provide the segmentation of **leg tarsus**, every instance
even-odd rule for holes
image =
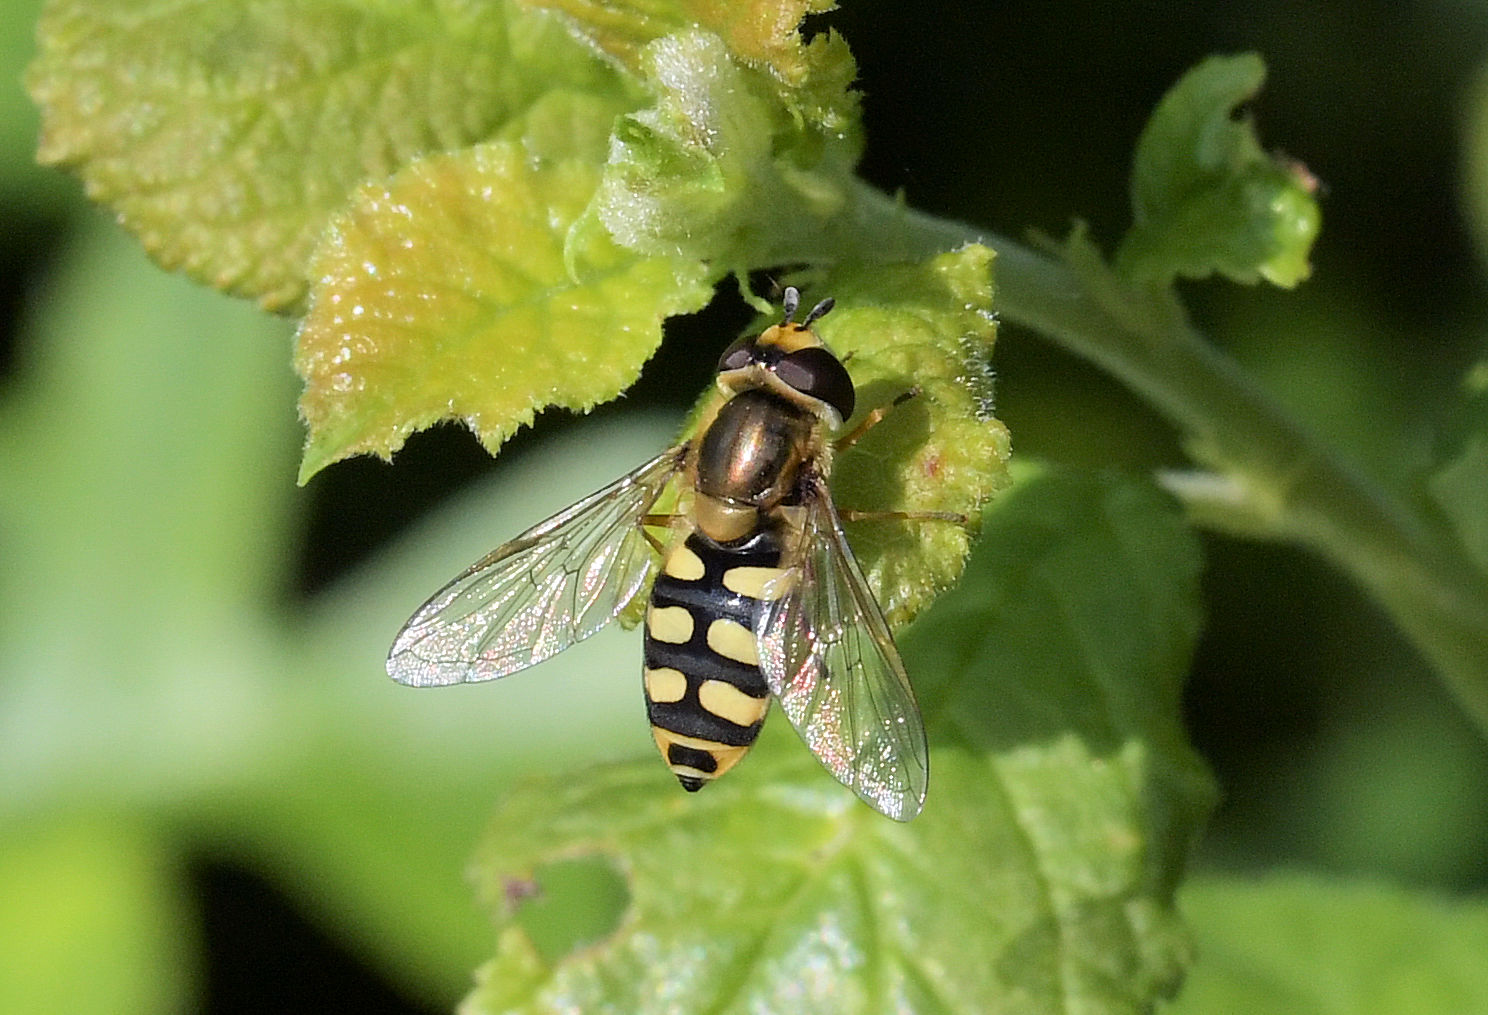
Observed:
[[[664,557],[666,548],[662,541],[652,534],[648,529],[652,527],[659,528],[670,528],[679,514],[664,514],[648,513],[640,517],[639,527],[641,534],[660,557]]]
[[[869,412],[859,424],[850,432],[834,442],[834,449],[839,451],[852,447],[870,430],[879,423],[894,409],[911,399],[921,394],[920,386],[915,385],[900,394],[887,405],[877,407]]]
[[[962,524],[967,523],[969,519],[963,514],[952,512],[924,511],[911,512],[899,511],[864,511],[849,509],[838,509],[838,515],[844,521],[882,521],[887,520],[920,522],[929,521],[941,521]]]

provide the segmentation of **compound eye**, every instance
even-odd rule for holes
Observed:
[[[724,352],[720,358],[717,369],[718,373],[741,369],[749,365],[756,357],[756,351],[753,337],[743,337],[733,342]]]
[[[774,371],[778,379],[805,396],[824,402],[837,411],[844,422],[851,417],[855,404],[855,390],[849,374],[841,362],[825,348],[811,347],[786,354],[775,366]]]

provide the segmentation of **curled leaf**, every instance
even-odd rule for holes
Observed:
[[[658,39],[640,54],[646,82],[657,98],[652,106],[620,118],[593,210],[619,244],[638,252],[707,258],[727,265],[755,266],[792,261],[848,206],[854,166],[860,149],[854,118],[831,130],[810,122],[798,107],[784,101],[766,76],[735,61],[722,39],[695,30]]]
[[[1255,54],[1209,58],[1187,73],[1161,100],[1138,140],[1131,182],[1134,222],[1114,258],[1117,270],[1131,281],[1165,284],[1177,276],[1200,278],[1216,273],[1247,285],[1262,279],[1290,289],[1309,275],[1308,253],[1321,225],[1315,181],[1301,164],[1266,153],[1261,147],[1251,118],[1237,110],[1258,93],[1265,76],[1264,64]]]
[[[523,0],[528,5],[565,13],[577,33],[635,74],[644,62],[641,52],[652,41],[696,27],[720,37],[737,59],[753,67],[765,68],[784,85],[799,86],[839,59],[842,42],[819,37],[806,44],[796,29],[806,15],[832,9],[832,0],[748,0],[746,4],[725,0]]]
[[[875,408],[884,408],[913,387],[920,394],[894,409],[856,445],[839,455],[832,479],[835,500],[845,509],[874,512],[945,512],[963,516],[969,522],[870,520],[847,523],[848,538],[892,626],[904,626],[959,577],[984,507],[1009,481],[1010,438],[1006,427],[992,415],[991,358],[997,329],[993,310],[992,251],[977,244],[917,264],[837,266],[812,282],[812,295],[833,296],[837,305],[816,327],[839,356],[846,356],[858,393],[858,408],[848,430]]]

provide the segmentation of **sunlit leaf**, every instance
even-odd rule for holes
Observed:
[[[360,190],[349,213],[337,220],[316,258],[317,287],[299,337],[295,364],[307,383],[300,409],[311,431],[300,475],[306,479],[328,463],[359,452],[390,456],[411,433],[441,420],[463,420],[491,450],[548,405],[586,410],[629,387],[658,343],[664,317],[699,308],[709,296],[710,270],[695,260],[639,256],[617,248],[598,229],[572,230],[598,179],[593,160],[543,148],[563,133],[545,130],[419,161],[388,183]],[[598,113],[569,119],[591,133],[608,119]],[[564,108],[584,108],[589,100],[578,97]],[[584,147],[570,136],[565,147]]]
[[[1197,631],[1197,554],[1171,507],[1149,489],[1082,476],[1034,473],[995,503],[965,578],[901,642],[927,717],[933,752],[930,796],[924,813],[907,826],[883,819],[831,780],[780,719],[771,720],[759,746],[738,770],[696,796],[680,793],[661,762],[619,764],[535,781],[509,795],[492,822],[477,867],[482,895],[504,924],[498,951],[466,1006],[469,1013],[586,1011],[837,1012],[1143,1012],[1177,983],[1189,949],[1170,896],[1213,789],[1183,737],[1179,716],[1180,683]],[[568,931],[576,945],[598,931],[601,939],[555,959],[535,948],[517,917],[542,886],[561,891],[562,861],[587,860],[584,870],[607,866],[624,878],[625,892],[610,891]]]
[[[279,0],[250,4],[197,0],[52,0],[40,26],[41,54],[31,72],[29,86],[45,117],[39,157],[78,172],[93,199],[109,204],[159,262],[220,288],[278,307],[297,303],[304,293],[307,261],[327,222],[360,182],[382,179],[419,156],[486,139],[546,91],[567,86],[614,94],[621,86],[557,21],[498,2],[486,4]]]
[[[830,129],[806,122],[801,111],[781,102],[768,77],[735,61],[722,39],[695,30],[652,42],[640,55],[646,82],[656,96],[654,105],[625,116],[618,122],[594,211],[619,244],[639,252],[691,256],[747,267],[803,260],[803,254],[848,206],[853,170],[860,149],[855,116]]]
[[[835,352],[846,357],[858,392],[858,407],[846,430],[913,387],[921,393],[894,410],[862,440],[839,457],[832,479],[834,497],[842,508],[861,511],[946,512],[965,516],[971,524],[868,520],[847,523],[849,540],[893,627],[907,623],[959,577],[984,505],[1008,483],[1009,436],[1006,427],[992,415],[992,355],[995,332],[992,252],[975,244],[916,265],[839,266],[812,278],[808,300],[832,296],[837,306],[815,326]]]
[[[835,308],[813,326],[837,355],[845,357],[857,391],[857,408],[841,433],[851,432],[878,408],[888,410],[883,420],[836,458],[830,482],[839,509],[854,512],[936,512],[962,516],[966,521],[869,519],[845,522],[850,544],[892,627],[903,627],[957,579],[973,542],[982,508],[1009,480],[1010,438],[1006,427],[993,416],[992,354],[996,335],[992,250],[976,244],[916,264],[841,264],[827,271],[805,273],[793,280],[806,288],[806,303],[831,296]],[[721,395],[712,390],[699,399],[685,433],[716,407]],[[756,332],[778,321],[778,309],[753,325]],[[914,388],[919,393],[896,408],[890,404]],[[638,607],[628,619],[639,620]]]
[[[1237,282],[1252,283],[1262,279],[1291,288],[1309,275],[1308,253],[1321,225],[1316,197],[1317,183],[1302,165],[1263,151],[1250,118],[1236,110],[1258,93],[1265,76],[1264,63],[1253,54],[1230,57],[1211,57],[1187,73],[1159,103],[1138,141],[1131,181],[1134,221],[1114,260],[1119,271],[1132,280],[1166,282],[1177,276],[1200,278],[1217,272]]]
[[[782,82],[798,86],[832,57],[828,50],[841,48],[841,40],[814,39],[808,46],[796,29],[806,15],[832,9],[832,0],[749,0],[743,4],[725,0],[521,0],[533,7],[543,7],[565,13],[581,35],[634,72],[641,66],[641,51],[653,40],[692,28],[703,28],[728,43],[729,52],[754,67],[766,68]]]

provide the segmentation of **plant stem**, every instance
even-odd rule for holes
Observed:
[[[1431,663],[1468,716],[1488,737],[1488,578],[1474,568],[1456,541],[1393,495],[1353,469],[1275,403],[1186,320],[1172,290],[1129,289],[1076,239],[1068,259],[1046,254],[971,226],[913,211],[892,198],[864,187],[859,195],[857,228],[881,258],[887,241],[899,256],[920,257],[968,242],[983,242],[997,251],[998,308],[1005,320],[1028,328],[1106,370],[1141,396],[1185,434],[1188,453],[1209,473],[1169,475],[1164,484],[1184,501],[1196,522],[1229,532],[1308,546],[1348,574],[1379,602]]]

